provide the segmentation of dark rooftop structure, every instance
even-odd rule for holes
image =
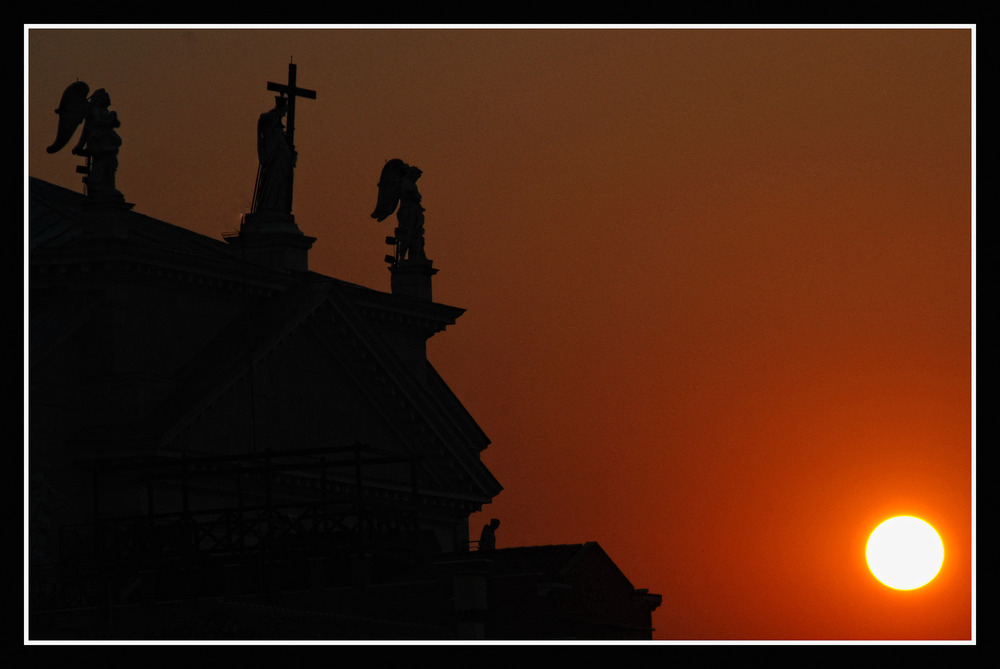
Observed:
[[[91,113],[84,127],[86,195],[28,177],[28,381],[29,639],[433,639],[649,639],[659,596],[634,588],[597,543],[474,550],[468,519],[503,490],[480,457],[490,440],[427,359],[426,341],[454,324],[465,310],[432,300],[434,268],[425,251],[417,169],[398,160],[386,162],[375,217],[381,221],[400,206],[389,264],[391,291],[377,291],[308,270],[308,253],[315,239],[302,234],[291,213],[290,129],[282,125],[288,102],[261,116],[261,175],[239,233],[217,240],[134,211],[114,185],[119,137],[100,133],[119,124],[102,89],[85,101],[86,85],[79,81],[68,88],[58,112],[67,125],[51,152],[68,142],[73,124]],[[316,92],[295,87],[294,65],[288,82],[271,89],[314,98]]]

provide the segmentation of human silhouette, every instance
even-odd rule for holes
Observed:
[[[260,115],[258,123],[258,142],[259,174],[254,208],[254,212],[273,211],[284,213],[290,213],[292,173],[296,160],[295,152],[288,143],[282,119],[287,114],[287,98],[277,95],[273,109]]]
[[[481,533],[478,546],[478,550],[482,551],[487,550],[494,550],[496,546],[496,539],[495,532],[501,522],[495,518],[491,519],[490,523],[484,526]]]

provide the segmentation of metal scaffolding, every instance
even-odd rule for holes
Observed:
[[[381,452],[366,445],[220,456],[168,454],[92,459],[79,463],[92,478],[93,523],[61,529],[57,565],[36,565],[32,586],[33,608],[80,607],[110,608],[127,601],[215,595],[304,586],[302,581],[317,578],[317,564],[322,564],[322,583],[351,578],[357,555],[392,555],[397,561],[433,550],[420,524],[421,501],[417,483],[418,459]],[[124,491],[143,500],[143,513],[123,513],[113,498]]]

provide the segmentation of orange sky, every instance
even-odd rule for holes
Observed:
[[[218,238],[237,229],[250,204],[256,166],[255,119],[274,102],[265,82],[285,80],[290,57],[297,64],[299,85],[319,93],[297,104],[295,219],[305,234],[318,238],[310,255],[310,269],[388,292],[384,238],[392,229],[369,218],[383,161],[395,157],[421,167],[427,253],[438,269],[434,298],[468,312],[429,343],[429,357],[493,441],[483,458],[506,489],[471,524],[499,517],[498,546],[598,541],[634,584],[664,596],[654,619],[657,639],[970,639],[972,634],[973,348],[973,34],[971,29],[755,29],[443,30],[29,30],[26,39],[26,172],[82,191],[70,150],[49,156],[60,94],[76,78],[107,89],[123,126],[118,185],[136,211]],[[891,591],[869,575],[864,559],[866,535],[883,519],[900,514],[919,515],[939,529],[946,547],[945,567],[930,585],[912,592]]]

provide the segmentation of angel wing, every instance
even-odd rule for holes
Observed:
[[[55,153],[66,145],[85,118],[89,110],[89,104],[87,97],[90,88],[85,82],[77,81],[66,88],[62,96],[59,107],[54,111],[59,115],[59,119],[56,140],[46,149],[48,153]]]
[[[391,159],[384,165],[378,185],[379,193],[376,207],[371,216],[381,222],[394,212],[399,202],[401,189],[401,182],[407,168],[406,164],[401,159]]]

